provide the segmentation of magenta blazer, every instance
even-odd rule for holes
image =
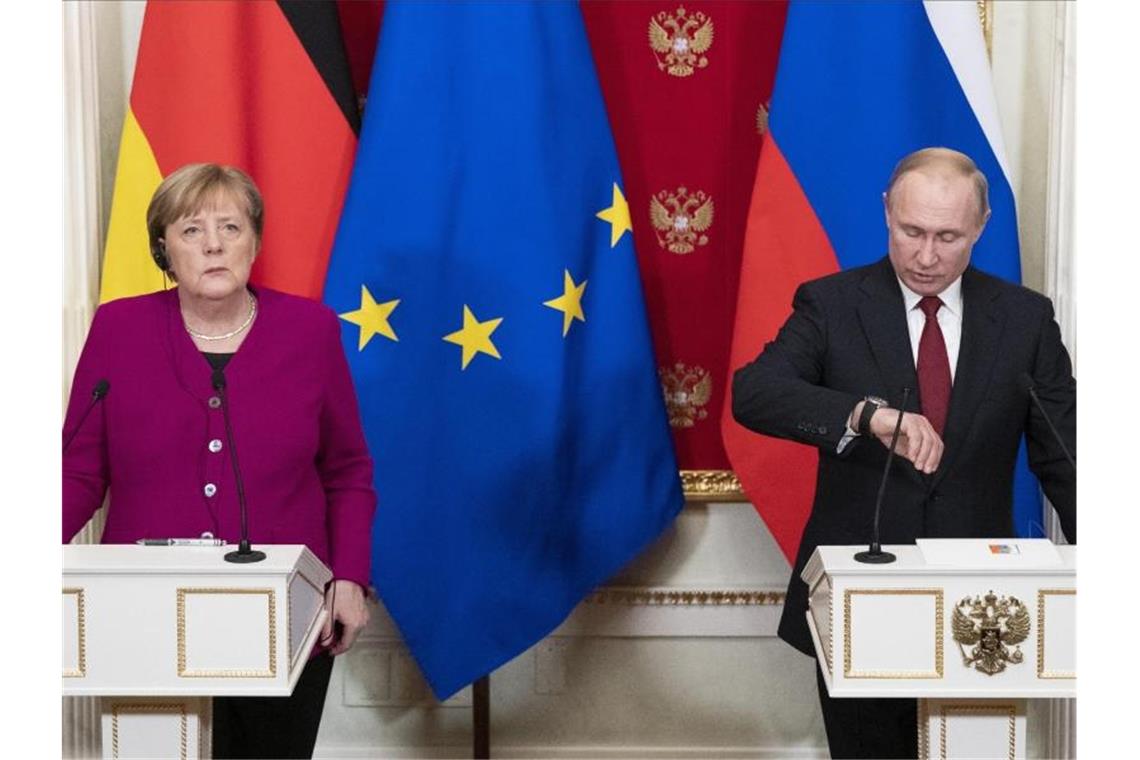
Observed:
[[[100,378],[110,381],[110,390],[87,418],[63,458],[63,541],[70,541],[111,492],[102,543],[130,543],[142,538],[197,537],[205,531],[236,544],[240,537],[240,515],[222,411],[211,382],[212,369],[184,329],[175,290],[108,302],[97,309],[76,370],[64,426],[64,439],[73,432]],[[305,544],[340,577],[368,587],[372,518],[377,498],[372,485],[373,467],[363,434],[353,385],[341,344],[338,317],[324,304],[258,287],[258,315],[242,345],[225,369],[232,427],[248,505],[249,534],[253,544]]]

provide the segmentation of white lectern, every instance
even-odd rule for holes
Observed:
[[[297,545],[259,546],[268,558],[255,564],[231,564],[222,557],[234,547],[152,547],[121,545],[64,545],[63,602],[63,695],[68,696],[102,696],[103,757],[108,758],[192,758],[209,756],[204,734],[210,696],[289,696],[324,625],[323,590],[332,573],[305,547]]]
[[[1026,756],[1026,699],[1075,697],[1075,547],[1053,545],[1045,539],[920,539],[918,544],[883,547],[898,557],[893,564],[861,564],[852,556],[865,547],[819,546],[801,574],[810,591],[808,621],[823,674],[831,697],[906,697],[919,699],[919,758],[1021,758]]]

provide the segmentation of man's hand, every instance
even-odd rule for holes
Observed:
[[[922,414],[904,413],[900,430],[896,453],[914,464],[915,468],[926,474],[934,474],[940,463],[944,449],[944,443],[927,419]],[[898,418],[898,410],[887,407],[880,407],[872,417],[870,423],[871,431],[888,450]]]
[[[321,645],[330,646],[329,652],[335,656],[350,650],[360,631],[368,624],[370,618],[363,589],[352,580],[334,580],[325,593],[325,603],[329,611],[320,640]]]

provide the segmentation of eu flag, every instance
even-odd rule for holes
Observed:
[[[386,7],[358,153],[329,268],[323,299],[342,316],[343,335],[374,460],[379,504],[373,528],[373,582],[438,698],[447,696],[530,647],[557,626],[581,599],[638,554],[669,524],[684,502],[656,371],[618,163],[580,12],[573,3],[390,3]]]

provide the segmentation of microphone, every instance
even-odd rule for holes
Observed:
[[[1064,441],[1055,426],[1050,416],[1046,411],[1035,390],[1035,384],[1028,372],[1023,372],[1019,377],[1020,383],[1030,396],[1045,420],[1049,429],[1057,442],[1068,461],[1075,471],[1076,469],[1075,459],[1069,451]]]
[[[236,483],[241,523],[241,536],[238,550],[224,554],[225,561],[233,563],[253,563],[263,561],[266,557],[264,552],[252,550],[248,536],[247,507],[242,479],[240,473],[229,413],[224,372],[220,369],[214,369],[212,376],[212,385],[220,397],[226,436]]]
[[[66,453],[72,442],[78,433],[82,428],[87,417],[92,410],[108,393],[110,386],[109,380],[102,378],[95,383],[92,392],[92,398],[72,432],[68,437],[63,446],[63,453]]]
[[[901,401],[876,501],[873,525],[873,536],[868,550],[854,554],[855,561],[870,564],[886,564],[896,561],[896,556],[891,553],[882,551],[880,543],[880,515],[889,473],[896,449],[902,422],[910,391],[909,388],[904,387]]]

